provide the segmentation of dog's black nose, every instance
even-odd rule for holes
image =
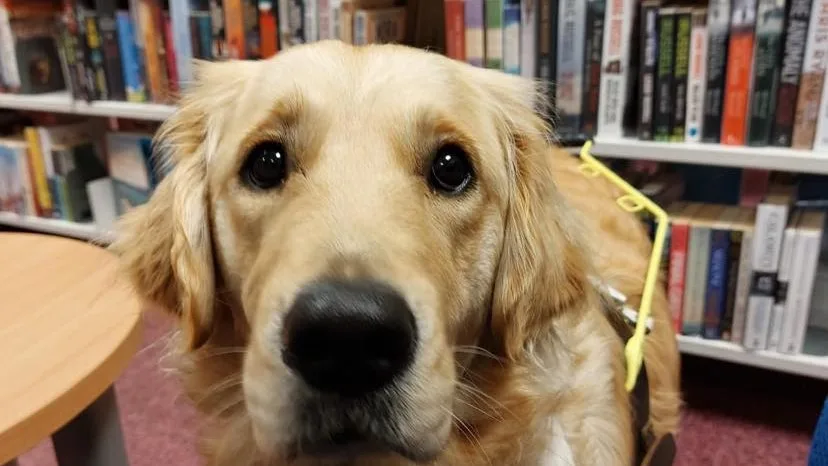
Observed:
[[[388,384],[397,375],[404,371],[411,363],[417,341],[417,333],[415,319],[404,298],[391,287],[381,282],[364,280],[354,281],[328,280],[314,283],[301,290],[284,320],[284,337],[286,341],[282,355],[284,362],[304,379],[307,384],[320,391],[349,396],[357,396],[374,391]]]

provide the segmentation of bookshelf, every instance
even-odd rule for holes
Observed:
[[[828,152],[822,152],[771,147],[729,146],[720,144],[698,143],[670,143],[647,141],[629,138],[604,138],[597,136],[592,151],[595,155],[612,158],[620,158],[666,162],[762,169],[805,173],[828,174]]]
[[[31,95],[0,93],[0,108],[20,110],[49,112],[93,116],[126,118],[158,121],[162,121],[171,115],[175,109],[175,106],[152,103],[138,103],[119,101],[97,101],[87,102],[74,100],[68,92],[56,92],[50,93]]]
[[[111,233],[106,232],[100,229],[93,223],[80,223],[57,219],[45,218],[29,216],[22,216],[15,213],[5,212],[0,212],[0,225],[4,225],[39,232],[60,235],[74,238],[99,242],[111,242],[114,237]]]

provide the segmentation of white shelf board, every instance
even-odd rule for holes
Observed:
[[[0,224],[11,226],[34,231],[61,235],[76,238],[106,243],[111,242],[113,235],[105,231],[100,230],[94,223],[80,223],[57,219],[23,216],[14,213],[6,212],[0,212]]]
[[[596,155],[611,158],[621,158],[707,165],[753,168],[808,173],[828,174],[828,152],[822,152],[770,147],[731,146],[718,144],[700,143],[677,143],[645,141],[629,138],[609,138],[597,136],[591,151]]]
[[[739,345],[726,341],[708,340],[701,337],[678,335],[679,348],[682,353],[705,357],[782,372],[807,376],[824,380],[828,380],[828,357],[808,355],[804,354],[792,355],[783,354],[772,351],[747,351]]]
[[[0,93],[0,108],[73,114],[107,117],[114,117],[161,121],[170,116],[175,109],[175,106],[152,103],[140,103],[116,101],[98,101],[86,102],[73,100],[68,91],[31,95]]]

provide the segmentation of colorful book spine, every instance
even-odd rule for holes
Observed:
[[[556,131],[560,137],[564,139],[576,137],[580,131],[582,111],[582,94],[584,50],[585,2],[581,0],[564,0],[559,4],[558,27],[557,74],[556,85],[556,107],[559,119]]]
[[[693,9],[692,18],[690,60],[688,74],[686,123],[685,142],[700,142],[702,138],[704,98],[706,86],[707,44],[708,40],[707,19],[707,10],[703,8]]]
[[[654,100],[656,83],[656,72],[659,59],[659,43],[658,28],[660,0],[644,1],[641,6],[640,25],[641,42],[640,53],[639,104],[639,117],[637,133],[639,140],[654,140],[653,125]]]
[[[78,31],[78,27],[76,14],[73,2],[70,0],[64,0],[61,16],[61,31],[62,43],[64,44],[65,58],[67,66],[74,99],[79,100],[89,100],[85,84],[85,67],[82,57],[82,47]],[[0,6],[0,13],[2,9]]]
[[[97,0],[98,22],[98,27],[100,35],[103,61],[109,99],[121,101],[126,100],[126,94],[119,47],[116,14],[116,4],[115,0]]]
[[[731,340],[732,335],[733,319],[735,310],[737,287],[738,289],[738,273],[740,264],[739,262],[742,246],[743,231],[734,229],[729,232],[729,244],[727,262],[727,271],[726,298],[720,326],[720,338],[727,341]]]
[[[175,51],[175,65],[178,77],[178,85],[185,84],[192,82],[193,77],[192,71],[193,51],[190,29],[190,11],[189,2],[185,1],[171,1],[169,15],[170,15],[173,41],[173,47]]]
[[[98,30],[96,12],[93,10],[82,5],[77,5],[77,14],[84,47],[84,59],[86,66],[86,83],[89,95],[95,100],[109,100],[106,78],[106,73],[104,67],[104,62],[103,51],[101,45],[101,38]]]
[[[753,63],[753,77],[750,102],[749,106],[747,144],[753,146],[765,146],[769,144],[773,123],[773,113],[775,109],[779,77],[780,59],[783,40],[785,9],[786,0],[759,0],[756,24],[756,42]]]
[[[708,56],[706,72],[706,82],[702,139],[705,142],[719,143],[721,138],[722,113],[725,91],[725,77],[728,59],[728,48],[730,29],[730,0],[711,0],[708,7]]]
[[[784,43],[779,80],[779,87],[777,95],[773,126],[770,141],[771,145],[781,147],[790,147],[793,131],[796,106],[807,39],[812,0],[790,0],[787,12],[784,36]]]
[[[134,102],[145,102],[147,99],[143,78],[143,74],[140,65],[139,51],[135,42],[135,34],[131,16],[128,11],[119,11],[116,17],[122,69],[125,85],[127,101]]]
[[[464,13],[465,31],[465,58],[468,64],[483,68],[485,59],[485,49],[484,6],[483,0],[466,0]]]
[[[703,320],[703,337],[710,339],[719,339],[722,319],[724,314],[727,295],[727,278],[730,241],[730,231],[726,229],[715,228],[710,231],[710,247]]]
[[[276,12],[272,1],[259,1],[258,5],[259,11],[259,24],[260,36],[261,56],[265,59],[275,55],[279,49],[279,33]]]
[[[193,39],[193,48],[194,58],[205,60],[213,60],[212,27],[212,19],[209,11],[198,11],[191,14],[191,20]]]
[[[657,141],[669,142],[672,132],[672,125],[674,100],[673,96],[674,88],[674,70],[676,27],[676,9],[671,7],[659,9],[659,36],[657,74],[656,81],[655,110],[653,114],[653,138]]]
[[[503,6],[504,0],[484,0],[485,26],[485,68],[503,70]]]
[[[602,136],[611,137],[622,137],[624,133],[624,111],[627,105],[627,95],[630,49],[629,39],[635,14],[636,4],[635,0],[613,0],[607,4],[604,38],[598,130]]]
[[[520,0],[520,7],[520,63],[521,75],[527,78],[535,78],[537,75],[537,44],[536,39],[537,33],[539,0]]]
[[[520,63],[521,59],[520,46],[520,14],[521,12],[519,0],[503,0],[504,7],[503,18],[504,22],[503,29],[503,67],[504,71],[511,74],[520,75]]]
[[[446,45],[446,55],[451,58],[461,61],[465,61],[466,51],[465,39],[464,10],[465,2],[462,0],[448,0],[444,1],[445,13]]]
[[[682,333],[683,309],[687,255],[690,228],[686,221],[674,222],[671,226],[671,239],[669,261],[668,286],[668,300],[671,312],[673,326],[676,333]]]
[[[729,145],[744,145],[746,136],[748,104],[749,97],[755,35],[756,11],[756,0],[734,0],[733,7],[726,78],[724,102],[722,114],[722,134],[721,143]]]
[[[671,127],[670,142],[683,142],[686,128],[687,90],[690,54],[690,46],[692,23],[692,8],[683,8],[676,11],[676,28],[673,85],[672,96],[674,100],[673,113],[671,120]]]
[[[158,52],[162,47],[163,40],[159,37],[161,30],[154,13],[158,5],[156,0],[139,0],[139,14],[144,56],[144,61],[148,86],[152,100],[156,102],[165,102],[168,97],[168,90],[162,55]]]
[[[584,84],[582,108],[583,112],[581,133],[587,138],[592,138],[597,132],[600,92],[601,68],[605,12],[606,4],[605,0],[591,0],[587,3],[585,57],[583,76]]]
[[[244,0],[223,0],[224,20],[224,30],[227,43],[228,53],[229,58],[234,59],[242,59],[246,58],[246,37],[244,23],[243,4]]]
[[[815,136],[823,85],[828,64],[828,0],[816,0],[813,4],[809,27],[807,44],[805,53],[795,116],[792,140],[792,147],[798,149],[812,149]]]
[[[214,59],[220,60],[229,58],[229,53],[225,25],[225,18],[223,0],[212,0],[209,2],[212,31],[211,29],[212,52],[211,54]]]
[[[45,164],[41,147],[38,129],[34,127],[28,127],[24,129],[24,137],[28,144],[29,148],[29,165],[31,166],[32,176],[34,183],[34,189],[38,215],[44,217],[50,217],[53,206],[52,199],[47,180]]]
[[[702,331],[705,292],[709,258],[710,242],[710,228],[706,226],[692,225],[688,243],[688,259],[684,296],[682,323],[682,333],[686,335],[699,335]]]

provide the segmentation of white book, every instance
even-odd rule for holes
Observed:
[[[326,40],[332,38],[332,31],[331,22],[332,14],[330,0],[317,0],[317,6],[316,4],[318,19],[317,31],[318,35],[318,40]]]
[[[823,152],[828,151],[828,79],[825,79],[823,85],[822,95],[819,109],[816,134],[814,142],[814,150]]]
[[[318,31],[318,24],[317,0],[304,0],[305,34],[305,43],[308,43],[317,41],[319,36]]]
[[[503,3],[504,12],[503,17],[503,70],[508,73],[519,75],[521,62],[521,52],[520,48],[521,44],[521,22],[520,13],[521,6],[518,0],[504,0]]]
[[[780,340],[778,351],[785,354],[792,354],[795,348],[794,341],[797,324],[797,307],[799,303],[798,291],[804,278],[803,267],[799,266],[805,262],[805,252],[807,248],[807,242],[802,236],[797,226],[796,233],[796,237],[793,255],[793,262],[798,265],[792,269],[788,284],[787,293],[788,296],[785,305],[785,318],[782,325]]]
[[[682,333],[686,335],[701,335],[704,309],[704,298],[706,287],[706,281],[709,258],[710,240],[710,226],[693,225],[692,221],[688,241],[688,259],[685,280],[685,287],[682,326]]]
[[[786,298],[788,285],[792,274],[793,262],[796,250],[796,245],[798,237],[796,229],[796,223],[798,219],[798,212],[791,216],[788,226],[785,230],[782,248],[777,281],[777,292],[776,301],[773,308],[769,332],[768,343],[767,349],[773,351],[778,351],[784,327],[784,323],[787,318],[786,311]]]
[[[703,128],[703,114],[704,96],[706,91],[707,41],[708,32],[707,27],[707,13],[705,9],[694,9],[692,16],[690,59],[688,75],[685,141],[690,142],[700,142]]]
[[[825,218],[825,212],[804,212],[800,218],[798,231],[799,235],[799,241],[802,245],[802,253],[803,261],[797,266],[801,268],[802,278],[797,284],[796,290],[789,290],[794,301],[794,324],[792,345],[788,348],[784,348],[786,353],[797,354],[802,352],[808,324],[814,286],[816,278]]]
[[[290,21],[286,19],[289,18],[289,13],[290,9],[289,0],[277,0],[277,23],[279,38],[279,47],[281,50],[285,50],[291,46],[291,32]]]
[[[601,137],[623,137],[623,116],[627,95],[627,83],[629,68],[631,33],[633,19],[637,2],[633,0],[615,0],[607,3],[606,8],[602,61],[601,88],[599,100],[598,133]]]
[[[584,60],[584,42],[586,23],[586,0],[561,0],[559,3],[557,41],[558,45],[557,58],[556,101],[556,109],[558,116],[558,124],[555,130],[560,134],[572,136],[580,132],[581,125],[583,96],[582,95]]]
[[[191,83],[193,79],[192,68],[193,56],[190,29],[190,6],[188,1],[171,1],[169,5],[169,12],[175,51],[176,68],[180,86],[185,87]]]
[[[111,178],[105,177],[90,182],[86,184],[86,189],[94,221],[99,230],[105,232],[113,232],[118,216],[115,199],[115,195],[113,182]]]
[[[521,0],[520,4],[521,10],[520,37],[520,63],[521,75],[525,77],[534,79],[536,76],[536,51],[538,12],[539,0]]]
[[[752,274],[752,252],[754,233],[754,227],[752,226],[743,232],[741,249],[739,258],[738,275],[734,303],[733,319],[731,333],[731,341],[738,344],[742,344],[743,340],[748,300]]]

